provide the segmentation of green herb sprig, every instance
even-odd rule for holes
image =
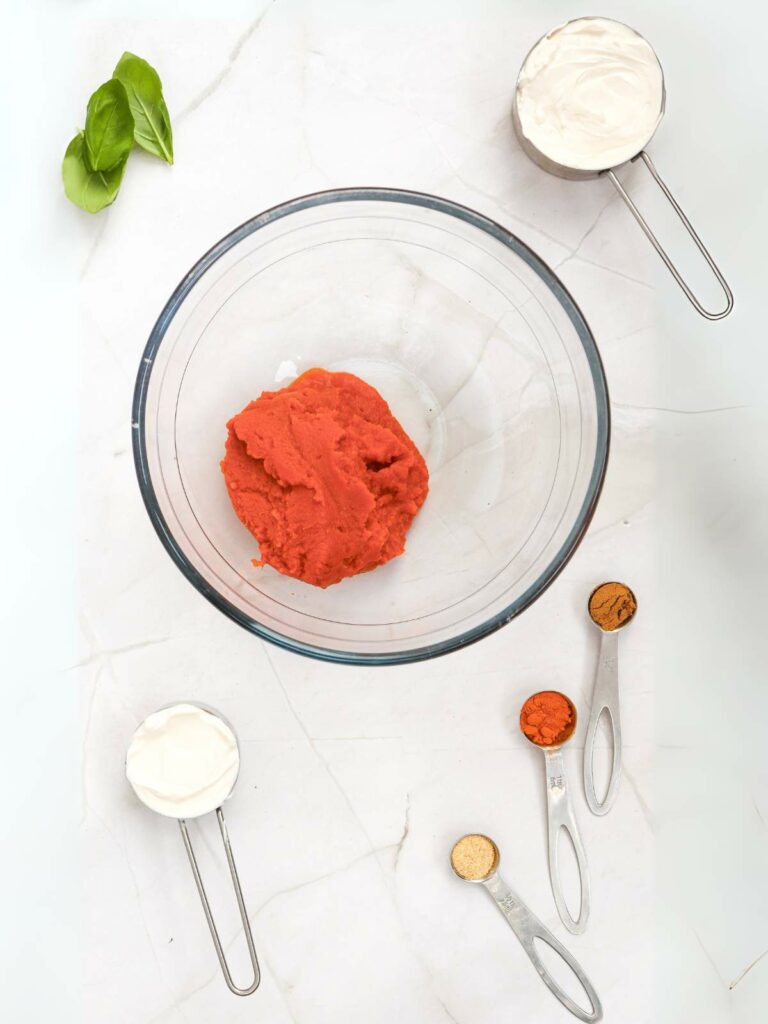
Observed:
[[[111,78],[97,89],[89,100],[84,131],[79,131],[68,145],[62,164],[62,175],[65,193],[72,202],[89,213],[96,213],[113,202],[117,196],[131,151],[137,145],[168,163],[173,164],[173,144],[171,123],[158,74],[150,64],[134,54],[127,52],[122,55]]]

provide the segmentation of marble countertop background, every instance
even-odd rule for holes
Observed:
[[[353,0],[57,4],[37,0],[13,16],[18,45],[7,66],[11,137],[34,158],[8,170],[10,324],[5,409],[14,437],[7,463],[19,500],[4,510],[9,566],[20,582],[6,598],[11,729],[2,754],[9,780],[30,760],[30,729],[37,749],[24,786],[9,786],[2,846],[11,913],[0,930],[10,981],[2,1001],[15,1023],[56,1018],[98,1024],[289,1024],[488,1024],[566,1021],[488,899],[452,877],[447,859],[452,842],[465,831],[486,831],[500,843],[504,875],[580,960],[603,998],[606,1020],[630,1024],[755,1024],[768,1000],[768,780],[761,745],[768,701],[760,638],[768,535],[764,299],[768,68],[759,49],[768,21],[757,3],[697,4],[604,0],[598,11],[560,0]],[[286,198],[328,187],[368,184],[425,190],[465,203],[509,226],[559,272],[591,323],[604,359],[612,398],[613,440],[605,493],[585,541],[556,585],[517,621],[468,650],[426,664],[378,670],[321,665],[266,645],[225,619],[184,581],[154,536],[138,494],[130,447],[130,401],[138,359],[155,317],[178,280],[204,250],[242,220]],[[509,113],[516,72],[531,43],[555,23],[588,12],[624,19],[652,40],[666,71],[669,110],[651,148],[654,158],[731,281],[737,309],[723,324],[706,324],[687,306],[607,181],[570,183],[547,176],[528,161],[514,140]],[[226,812],[264,974],[258,994],[238,1001],[224,987],[176,827],[143,811],[124,782],[123,753],[135,724],[159,705],[188,697],[215,705],[237,725],[243,772]],[[618,805],[606,820],[589,815],[580,784],[584,724],[564,755],[592,868],[593,916],[585,936],[569,937],[556,918],[548,882],[542,764],[515,727],[520,702],[536,688],[562,687],[588,707],[598,646],[583,610],[590,588],[604,578],[627,579],[640,597],[638,620],[621,640],[625,772]],[[90,95],[126,48],[147,57],[161,72],[174,127],[175,166],[135,155],[116,204],[95,218],[80,213],[60,195],[57,164]],[[213,820],[195,834],[234,972],[243,978],[247,962]],[[638,167],[622,174],[658,221],[665,211]],[[15,101],[25,81],[37,116],[31,124]],[[679,259],[706,291],[708,280],[694,260]],[[681,253],[685,245],[666,217],[667,235]]]

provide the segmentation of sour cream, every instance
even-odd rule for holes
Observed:
[[[555,162],[573,169],[599,171],[614,167],[634,157],[646,145],[660,121],[663,111],[663,79],[661,67],[651,46],[638,34],[627,26],[607,18],[581,18],[555,28],[536,45],[526,59],[518,80],[516,102],[522,132],[535,148]]]
[[[126,760],[126,775],[139,799],[154,811],[175,818],[193,818],[217,809],[230,794],[239,772],[239,751],[234,733],[222,719],[196,705],[181,703],[149,715],[135,732],[129,747]]]

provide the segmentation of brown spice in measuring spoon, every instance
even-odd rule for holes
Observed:
[[[637,602],[635,596],[629,587],[619,582],[607,582],[595,588],[590,597],[588,607],[590,616],[599,628],[607,632],[611,632],[621,627],[634,616],[637,606]]]

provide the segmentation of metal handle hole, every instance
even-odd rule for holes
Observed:
[[[570,831],[565,825],[561,825],[555,838],[556,848],[555,853],[557,864],[560,888],[566,907],[574,922],[579,920],[583,897],[582,884],[576,850]]]
[[[533,938],[533,947],[545,970],[562,994],[566,996],[587,1015],[594,1014],[596,1008],[592,1002],[591,997],[572,967],[564,958],[544,937],[538,935]]]
[[[615,736],[612,713],[606,705],[601,710],[595,728],[595,740],[584,756],[591,756],[592,781],[595,801],[602,806],[607,798],[613,772],[615,752]]]
[[[227,952],[218,931],[193,846],[187,822],[181,818],[178,822],[206,919],[216,952],[226,984],[232,993],[238,996],[247,996],[256,991],[260,983],[260,970],[251,928],[222,808],[217,808],[216,815],[228,865],[231,882],[233,887],[252,970],[252,981],[245,987],[238,986],[232,976],[227,958]]]
[[[696,248],[711,271],[724,296],[725,304],[719,311],[705,308],[680,272],[642,213],[613,169],[605,172],[637,222],[675,280],[697,312],[708,320],[719,320],[728,315],[733,307],[733,293],[716,263],[672,193],[661,177],[647,152],[643,151],[634,159],[641,159],[666,200],[672,208],[681,226],[694,243]]]

